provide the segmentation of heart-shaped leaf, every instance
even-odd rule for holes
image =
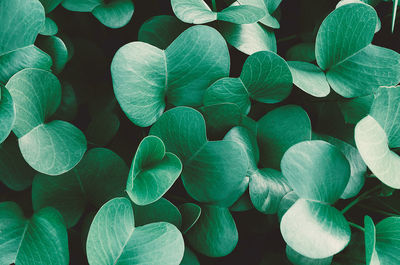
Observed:
[[[140,126],[145,127],[153,124],[163,113],[167,102],[177,106],[182,105],[197,106],[202,103],[203,95],[206,88],[217,79],[227,76],[229,72],[229,53],[225,41],[217,31],[207,26],[194,26],[183,32],[173,43],[163,50],[142,42],[134,42],[127,44],[118,50],[114,57],[111,68],[115,95],[123,110],[131,121]]]
[[[311,140],[311,123],[307,113],[300,106],[291,105],[287,105],[275,109],[269,112],[257,122],[257,135],[260,151],[260,162],[262,166],[276,169],[280,169],[280,162],[283,155],[288,148],[299,142],[307,140]]]
[[[372,220],[369,216],[365,216],[364,223],[365,221],[365,241],[366,255],[367,265],[375,265],[392,264],[396,264],[400,262],[400,256],[398,251],[400,247],[399,241],[400,241],[399,233],[400,229],[400,217],[389,217],[384,219],[375,226]]]
[[[283,216],[281,220],[281,232],[283,237],[287,244],[297,252],[304,256],[315,259],[321,259],[329,257],[339,252],[347,245],[350,240],[350,228],[348,223],[342,214],[337,210],[329,205],[334,203],[343,193],[349,180],[350,174],[350,167],[349,163],[343,154],[334,146],[326,142],[318,140],[312,141],[303,141],[293,146],[286,151],[281,162],[282,173],[287,180],[289,184],[300,198],[287,211]]]
[[[32,185],[32,198],[33,208],[36,210],[49,206],[53,207],[59,211],[63,216],[68,227],[74,226],[79,220],[88,203],[99,208],[110,199],[122,195],[124,190],[128,168],[124,161],[116,154],[108,149],[100,148],[95,148],[87,152],[81,161],[75,168],[68,172],[58,176],[49,176],[42,174],[36,175]]]
[[[60,84],[56,77],[49,72],[38,69],[25,69],[14,75],[9,81],[6,86],[13,98],[16,110],[16,121],[12,130],[19,139],[19,144],[22,155],[31,167],[40,172],[50,175],[58,175],[68,171],[76,165],[81,159],[86,149],[86,140],[84,135],[78,128],[67,122],[56,120],[48,122],[51,115],[54,114],[60,103],[61,97],[61,89]]]
[[[184,203],[178,207],[182,215],[182,226],[181,230],[183,234],[187,233],[195,224],[198,220],[201,214],[201,207],[193,203]]]
[[[152,223],[159,222],[166,222],[170,223],[174,225],[180,230],[182,223],[182,216],[178,208],[168,200],[164,198],[160,198],[160,199],[153,203],[146,205],[142,206],[138,205],[133,205],[136,226],[140,226]]]
[[[206,137],[206,130],[204,118],[198,111],[188,107],[176,107],[162,115],[160,119],[153,125],[150,131],[150,135],[155,135],[162,139],[165,145],[167,151],[175,154],[179,157],[183,165],[182,178],[183,184],[187,192],[196,200],[202,202],[215,203],[229,206],[240,197],[247,187],[248,181],[246,174],[248,163],[245,152],[241,146],[235,142],[225,140],[219,141],[208,141]]]
[[[160,138],[153,136],[148,136],[142,140],[138,148],[132,163],[128,178],[126,189],[129,196],[134,203],[140,205],[144,205],[152,203],[156,201],[166,193],[178,178],[182,170],[182,165],[178,157],[172,153],[166,152],[164,144]]]
[[[374,9],[370,6],[363,3],[350,3],[342,6],[336,9],[324,20],[319,29],[317,37],[315,50],[317,63],[323,70],[327,71],[327,79],[331,87],[339,94],[345,97],[355,97],[370,94],[374,88],[384,85],[394,85],[400,82],[400,55],[392,50],[372,45],[370,45],[375,32],[378,17]]]
[[[330,87],[327,81],[326,77],[324,73],[320,68],[313,64],[305,62],[295,61],[288,61],[293,78],[293,83],[305,92],[313,96],[318,97],[324,97],[328,95],[330,91]]]
[[[52,62],[50,57],[42,51],[33,45],[39,32],[44,25],[45,19],[45,15],[43,7],[38,0],[22,0],[8,1],[4,0],[0,2],[0,23],[1,27],[0,32],[0,82],[6,83],[10,77],[22,69],[31,67],[40,68],[47,70],[51,67]]]
[[[1,232],[0,243],[0,264],[13,264],[17,265],[24,264],[40,265],[47,264],[65,265],[69,264],[68,239],[67,231],[61,215],[55,210],[51,208],[46,208],[34,213],[30,219],[26,219],[20,207],[15,202],[2,202],[0,205],[0,228]]]
[[[174,16],[164,15],[159,15],[151,18],[145,21],[140,28],[138,34],[138,40],[152,45],[157,47],[161,49],[166,49],[173,41],[176,38],[186,29],[187,29],[187,25],[178,19]]]
[[[258,21],[266,26],[276,29],[280,28],[280,25],[277,19],[273,16],[272,15],[276,10],[280,4],[282,0],[238,0],[238,2],[242,5],[250,5],[258,7],[264,10],[265,10],[266,14],[263,18]]]
[[[183,257],[184,251],[184,242],[181,234],[177,228],[173,225],[165,222],[154,223],[138,227],[135,227],[133,211],[130,201],[125,198],[115,198],[102,206],[96,215],[90,227],[86,247],[88,260],[90,265],[129,264],[142,264],[148,262],[151,256],[151,264],[158,265],[172,265],[179,264]]]
[[[291,73],[288,64],[279,56],[273,52],[265,51],[255,53],[248,57],[243,66],[241,74],[239,78],[224,78],[220,79],[211,85],[207,90],[204,96],[204,105],[211,105],[221,103],[233,103],[240,107],[244,114],[248,114],[250,110],[250,98],[263,103],[277,103],[288,97],[291,91],[293,82]]]
[[[20,151],[18,147],[18,141],[14,136],[10,136],[9,138],[0,145],[0,181],[4,183],[10,189],[18,191],[23,190],[30,186],[32,182],[33,178],[35,174],[34,170],[27,164],[22,156]]]
[[[113,28],[120,28],[126,25],[131,19],[134,12],[134,6],[132,0],[114,0],[110,1],[96,0],[65,0],[61,3],[63,7],[71,11],[82,12],[90,12],[103,24],[108,27]]]
[[[11,131],[15,121],[15,109],[12,97],[11,96],[7,89],[1,84],[0,85],[0,121],[1,119],[0,128],[0,144],[7,138]]]
[[[211,10],[209,6],[202,0],[171,0],[171,4],[173,11],[178,18],[182,21],[187,23],[198,24],[202,24],[211,22],[216,20],[225,21],[237,24],[245,24],[254,23],[263,18],[267,13],[261,8],[251,5],[243,5],[231,6],[226,8],[219,12],[215,12]]]
[[[193,227],[186,233],[185,237],[190,245],[197,251],[209,257],[220,257],[225,256],[232,252],[238,241],[238,232],[233,218],[228,209],[214,206],[204,206],[202,209],[202,213],[199,219]]]
[[[389,144],[387,135],[384,130],[376,120],[372,116],[368,115],[357,124],[355,128],[355,141],[361,156],[368,167],[377,178],[390,187],[398,189],[400,188],[400,157],[394,152],[390,150],[388,144]]]

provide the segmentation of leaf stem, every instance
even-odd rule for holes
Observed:
[[[398,216],[398,214],[396,214],[388,212],[378,209],[373,208],[363,204],[360,204],[359,207],[378,213],[388,216]]]
[[[365,231],[364,228],[352,222],[348,222],[350,226],[354,226],[353,227],[358,229],[362,231],[363,233]]]
[[[212,0],[212,10],[215,12],[217,12],[216,0]]]
[[[380,189],[381,188],[379,185],[365,192],[358,197],[347,205],[344,209],[341,210],[341,213],[344,214],[346,212],[355,205],[361,201],[367,198],[368,195]]]

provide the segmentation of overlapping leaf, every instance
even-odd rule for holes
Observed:
[[[289,96],[292,86],[292,76],[288,64],[279,56],[272,52],[265,51],[255,53],[248,57],[244,64],[240,77],[236,78],[230,78],[228,77],[220,79],[212,84],[207,90],[204,96],[204,105],[211,105],[221,103],[233,103],[240,107],[244,114],[248,114],[251,105],[250,98],[263,103],[277,103]]]
[[[264,10],[265,10],[266,14],[263,18],[258,21],[266,26],[276,29],[280,27],[279,21],[272,15],[276,10],[280,4],[282,0],[238,0],[237,2],[241,4],[242,5],[252,5],[260,8]]]
[[[165,198],[161,198],[155,202],[143,206],[137,205],[133,205],[133,209],[135,217],[136,226],[140,226],[152,223],[159,222],[166,222],[170,223],[174,225],[180,230],[183,222],[181,213],[177,207]]]
[[[181,234],[175,226],[169,223],[163,222],[159,222],[137,227],[135,227],[135,221],[132,207],[130,201],[125,198],[116,198],[103,205],[96,215],[90,227],[86,247],[88,260],[90,265],[129,264],[142,264],[148,262],[151,258],[151,264],[158,265],[172,265],[179,264],[183,257],[184,253],[184,242]]]
[[[245,152],[241,146],[235,142],[225,140],[219,141],[208,141],[206,137],[206,129],[204,119],[200,113],[193,109],[188,107],[178,107],[166,112],[151,128],[150,134],[157,136],[163,140],[167,151],[176,154],[180,159],[183,165],[182,178],[183,184],[188,193],[195,199],[202,202],[214,203],[229,206],[240,197],[247,187],[248,183],[248,179],[246,179],[246,173],[248,166],[248,161]]]
[[[49,72],[38,69],[25,69],[14,75],[9,81],[6,86],[12,96],[16,110],[16,118],[13,131],[18,138],[20,149],[24,158],[31,167],[40,172],[50,175],[58,175],[68,171],[76,165],[81,159],[86,149],[86,141],[85,137],[81,131],[73,125],[67,122],[58,120],[49,121],[49,119],[59,106],[61,98],[61,89],[60,84],[56,77]]]
[[[142,140],[134,157],[127,181],[126,190],[129,196],[134,203],[140,205],[144,205],[152,203],[156,201],[164,195],[179,177],[182,170],[182,165],[178,157],[172,153],[166,152],[164,144],[160,138],[153,136],[148,136]]]
[[[139,42],[133,42],[121,47],[114,57],[111,68],[115,95],[120,105],[131,121],[140,126],[145,127],[153,124],[163,113],[167,102],[177,106],[183,105],[196,106],[201,105],[204,92],[209,85],[218,79],[228,75],[230,66],[229,55],[226,43],[220,34],[212,28],[205,26],[194,26],[183,32],[165,51],[145,43]]]
[[[343,193],[349,180],[350,174],[350,168],[349,163],[345,157],[335,146],[323,141],[317,140],[301,142],[289,148],[283,157],[281,163],[282,172],[289,184],[300,198],[286,211],[281,220],[281,232],[283,237],[287,244],[297,252],[304,256],[315,259],[321,259],[329,257],[339,252],[347,245],[350,240],[350,228],[348,223],[342,214],[336,209],[331,206]]]
[[[15,109],[13,100],[10,94],[6,88],[1,84],[0,85],[0,121],[1,119],[0,128],[0,144],[7,138],[11,131],[15,121]]]
[[[71,11],[82,12],[90,12],[103,24],[108,27],[113,28],[120,28],[126,25],[131,19],[134,12],[134,6],[132,0],[114,0],[110,1],[96,0],[65,0],[61,3],[63,7]]]
[[[79,220],[88,204],[99,207],[110,199],[123,194],[126,181],[126,176],[129,170],[126,164],[120,157],[110,150],[102,148],[95,148],[87,152],[81,161],[75,168],[68,172],[58,176],[49,176],[42,174],[37,175],[34,180],[32,186],[32,196],[33,208],[36,210],[50,206],[56,208],[63,216],[68,227],[74,226]]]
[[[0,228],[1,232],[0,237],[0,264],[13,264],[18,265],[22,264],[43,265],[47,264],[64,265],[69,265],[68,239],[67,231],[61,215],[57,211],[52,208],[46,208],[34,213],[30,219],[26,219],[20,207],[15,202],[2,202],[0,205]]]

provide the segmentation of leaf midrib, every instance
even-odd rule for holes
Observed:
[[[15,263],[18,257],[19,251],[22,245],[22,243],[26,234],[26,232],[28,228],[30,221],[28,220],[26,220],[26,222],[22,236],[18,247],[16,252]]]
[[[113,264],[114,265],[116,265],[119,260],[119,259],[121,256],[126,246],[130,240],[133,233],[135,229],[135,227],[133,227],[129,233],[129,234],[126,241],[124,242],[123,246],[122,246],[120,251]]]

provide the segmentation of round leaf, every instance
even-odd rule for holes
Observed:
[[[144,205],[152,203],[156,201],[164,195],[172,186],[179,176],[182,170],[182,165],[178,157],[171,153],[166,153],[164,144],[160,138],[153,136],[148,136],[142,140],[138,148],[132,163],[131,169],[129,173],[126,189],[129,196],[134,203],[140,205]]]
[[[186,234],[186,238],[189,244],[197,251],[209,257],[220,257],[225,256],[232,252],[238,241],[238,234],[234,220],[232,216],[227,208],[223,208],[211,206],[204,206],[202,209],[202,213],[199,219],[196,223]]]
[[[183,32],[165,51],[145,43],[139,42],[134,42],[127,44],[118,50],[114,57],[111,68],[114,90],[117,100],[130,120],[140,126],[145,127],[153,124],[162,114],[166,106],[165,97],[172,105],[188,105],[195,106],[201,104],[205,89],[212,83],[218,79],[228,75],[230,66],[228,49],[222,36],[215,30],[206,26],[194,26]]]
[[[48,36],[52,36],[58,33],[58,27],[56,23],[51,18],[47,17],[46,16],[44,25],[43,27],[39,33],[42,35]]]
[[[54,71],[54,73],[58,74],[59,73],[63,70],[65,66],[68,61],[68,51],[66,46],[62,40],[58,37],[54,36],[50,36],[42,41],[37,45],[53,58],[53,65],[52,67]]]
[[[163,222],[155,223],[135,228],[134,216],[132,206],[128,199],[124,198],[116,198],[103,205],[96,215],[90,227],[86,247],[88,260],[90,265],[129,264],[142,264],[149,261],[149,257],[151,257],[151,264],[158,265],[172,265],[179,264],[183,257],[184,251],[184,242],[181,234],[177,228],[171,224]]]
[[[288,149],[282,158],[281,165],[282,172],[289,184],[297,194],[301,198],[333,204],[343,193],[349,180],[350,174],[350,166],[348,161],[339,149],[332,145],[326,142],[318,140],[312,141],[304,141],[297,144]]]
[[[110,28],[120,28],[126,25],[131,19],[134,12],[134,6],[132,0],[112,0],[114,1],[105,2],[95,7],[92,11],[92,13],[101,23]]]

